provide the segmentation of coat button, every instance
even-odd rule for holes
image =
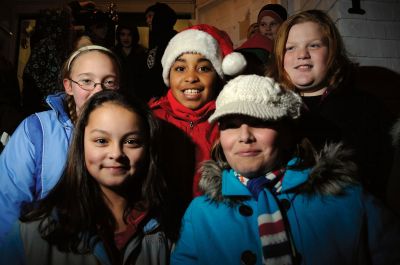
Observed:
[[[286,199],[282,199],[281,201],[280,199],[280,203],[284,210],[285,209],[287,212],[291,206],[291,205],[290,201]]]
[[[256,264],[257,259],[255,254],[249,250],[247,250],[243,252],[241,256],[241,264],[246,265],[251,265]]]
[[[243,204],[241,205],[240,205],[239,209],[239,213],[244,216],[251,216],[253,213],[253,211],[251,207]]]

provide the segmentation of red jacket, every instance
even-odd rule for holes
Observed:
[[[166,173],[167,184],[174,184],[176,191],[174,192],[183,193],[185,197],[190,195],[190,199],[201,194],[198,188],[198,184],[200,177],[198,170],[202,162],[210,159],[210,151],[215,141],[219,135],[217,125],[210,125],[208,121],[209,116],[215,111],[215,101],[211,101],[198,110],[192,110],[185,107],[177,101],[169,90],[166,96],[158,99],[152,99],[149,103],[154,115],[161,121],[162,135],[162,146],[160,152],[160,159]]]

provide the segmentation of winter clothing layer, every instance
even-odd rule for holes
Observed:
[[[167,153],[166,159],[174,161],[168,161],[167,165],[172,171],[176,163],[178,168],[189,167],[193,172],[198,170],[201,162],[210,159],[210,152],[213,144],[218,136],[218,129],[216,125],[210,125],[207,120],[211,114],[215,111],[215,101],[209,102],[199,110],[194,111],[187,108],[180,104],[169,91],[167,96],[160,98],[149,103],[154,116],[172,125],[179,132],[175,135],[170,126],[164,126],[161,131],[165,137],[162,137],[163,141],[163,145],[167,146],[171,145],[175,148],[168,149],[164,149]],[[200,195],[198,184],[201,174],[197,173],[191,180],[191,185],[194,197]],[[186,143],[194,147],[194,153],[187,153],[188,149],[182,148]],[[182,157],[177,156],[178,153],[182,153]],[[185,170],[179,169],[179,171],[187,171]],[[188,178],[188,174],[183,177]],[[181,150],[186,152],[180,152]],[[193,161],[188,161],[194,159]]]
[[[400,232],[399,221],[373,197],[365,193],[359,185],[355,184],[351,177],[355,171],[355,165],[348,160],[349,153],[337,146],[325,149],[314,169],[295,170],[288,167],[283,178],[281,194],[276,195],[283,213],[286,212],[286,218],[290,226],[291,239],[295,249],[295,264],[319,265],[324,264],[399,264],[400,254],[397,250],[400,243]],[[213,161],[204,166],[200,185],[206,195],[194,199],[184,216],[180,238],[172,254],[171,264],[203,264],[262,264],[261,242],[258,236],[257,213],[257,204],[250,192],[229,169],[223,169]],[[297,159],[293,159],[287,165],[293,165]]]
[[[67,156],[67,152],[71,139],[73,129],[73,125],[68,115],[65,111],[64,102],[65,93],[60,93],[48,96],[47,101],[52,110],[47,111],[34,114],[25,119],[16,129],[2,153],[0,157],[0,207],[1,211],[0,218],[0,242],[11,226],[20,215],[20,210],[24,203],[28,203],[45,197],[48,193],[57,183],[61,175]],[[38,125],[42,132],[40,132],[34,124]]]
[[[201,162],[210,159],[210,152],[213,144],[219,135],[217,126],[209,124],[207,120],[215,109],[215,102],[212,101],[208,103],[199,110],[195,111],[189,109],[180,104],[169,91],[166,96],[159,99],[151,101],[149,104],[153,113],[159,120],[161,124],[162,143],[160,147],[160,165],[164,172],[170,196],[173,204],[171,209],[174,213],[168,215],[173,216],[178,220],[176,226],[179,227],[180,219],[188,205],[194,196],[200,195],[200,191],[198,187],[200,176],[198,172]]]
[[[105,243],[97,236],[90,239],[93,244],[91,252],[86,254],[82,254],[68,253],[58,250],[56,246],[52,246],[45,240],[40,235],[38,228],[40,221],[33,221],[35,222],[25,223],[17,222],[13,227],[12,231],[7,237],[4,245],[0,246],[0,264],[24,264],[28,265],[45,264],[70,265],[97,265],[99,264],[108,265],[112,264],[106,252]],[[169,260],[170,245],[163,232],[159,231],[159,225],[156,219],[150,219],[144,226],[139,233],[132,237],[125,247],[123,255],[123,264],[142,264],[157,265],[168,264]]]
[[[303,112],[300,118],[300,125],[305,135],[319,151],[326,143],[336,143],[340,141],[344,143],[347,147],[354,150],[354,157],[360,170],[361,181],[367,189],[375,195],[383,198],[383,196],[392,162],[392,150],[390,144],[389,130],[390,126],[389,116],[382,103],[379,99],[354,88],[355,86],[350,83],[346,86],[341,86],[331,90],[328,89],[327,93],[321,97],[302,97],[307,107]]]

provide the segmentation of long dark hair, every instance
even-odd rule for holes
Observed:
[[[161,209],[165,185],[158,168],[156,148],[158,139],[158,125],[147,105],[137,99],[123,95],[114,91],[106,90],[95,94],[85,104],[76,126],[72,143],[69,151],[65,169],[59,182],[55,188],[29,212],[20,219],[24,222],[40,220],[39,231],[42,237],[51,244],[56,246],[62,251],[78,253],[89,253],[93,246],[93,236],[97,235],[107,242],[113,242],[113,239],[116,223],[112,213],[108,207],[99,185],[89,173],[86,167],[84,156],[84,133],[90,116],[93,111],[108,102],[121,106],[139,115],[143,122],[147,144],[147,158],[143,176],[133,182],[126,182],[128,192],[127,205],[124,212],[125,221],[130,211],[134,209],[151,213]]]

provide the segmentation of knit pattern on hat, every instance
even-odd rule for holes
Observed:
[[[245,115],[264,120],[278,120],[285,117],[295,119],[300,116],[300,110],[302,103],[301,97],[294,92],[281,89],[279,85],[272,78],[255,75],[241,75],[228,82],[220,93],[216,101],[216,111],[209,118],[210,123],[226,115],[237,114]]]

